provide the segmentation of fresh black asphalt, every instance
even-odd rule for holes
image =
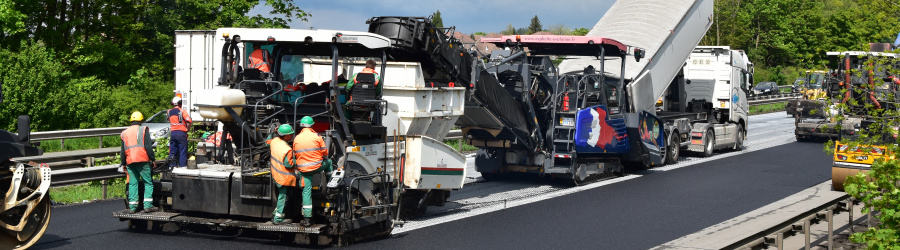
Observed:
[[[642,177],[520,206],[415,230],[384,239],[359,243],[350,247],[365,249],[552,249],[568,248],[587,249],[647,249],[729,219],[776,201],[829,179],[831,158],[823,152],[823,144],[794,142],[787,144],[667,171],[646,171],[634,172]],[[141,233],[129,231],[126,223],[112,217],[111,213],[123,208],[123,201],[110,201],[91,204],[53,208],[50,229],[32,249],[229,249],[258,248],[273,249],[298,247],[275,244],[273,240],[198,233]]]

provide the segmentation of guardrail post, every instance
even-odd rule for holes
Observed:
[[[809,250],[810,248],[810,221],[806,220],[803,225],[803,229],[805,237],[805,250]]]
[[[101,181],[102,191],[102,199],[107,199],[107,180],[103,180]]]
[[[103,148],[103,136],[99,136],[98,139],[99,137],[99,147],[97,148]]]
[[[458,138],[458,146],[460,153],[462,150],[463,145],[462,147],[462,145],[463,141],[461,137],[459,140]]]
[[[833,232],[833,209],[828,209],[827,213],[828,229],[828,250],[832,250],[833,248],[833,239],[834,241]]]
[[[850,234],[853,234],[854,232],[853,211],[853,204],[852,206],[853,200],[851,200],[853,199],[849,200],[847,204],[847,208],[849,216],[848,227],[849,225],[849,230]]]
[[[784,233],[778,233],[776,236],[775,242],[776,246],[776,249],[781,250],[783,250],[784,245],[783,244],[784,237]]]
[[[65,139],[60,139],[61,151],[65,151],[65,147],[64,145]]]

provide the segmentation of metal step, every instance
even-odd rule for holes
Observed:
[[[574,140],[554,140],[554,143],[574,143]]]
[[[112,214],[115,217],[122,219],[150,220],[153,221],[172,221],[173,217],[181,215],[181,213],[167,212],[159,212],[145,213],[141,212],[133,213],[129,213],[129,210],[125,210],[117,211]]]
[[[258,223],[257,230],[264,231],[285,232],[302,233],[315,234],[319,234],[326,225],[322,224],[316,224],[309,227],[304,227],[297,223],[293,223],[278,225],[262,223]]]

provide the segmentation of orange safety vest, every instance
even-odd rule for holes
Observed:
[[[296,172],[294,168],[289,168],[284,165],[284,160],[287,155],[289,163],[293,165],[293,157],[290,146],[280,138],[275,137],[270,142],[270,148],[271,154],[270,159],[271,173],[275,181],[283,186],[296,186]]]
[[[133,125],[123,131],[120,136],[125,145],[126,164],[130,164],[138,162],[149,162],[150,160],[147,152],[144,146],[144,132],[149,129],[146,127],[137,125]]]
[[[262,49],[257,49],[259,50],[254,50],[251,54],[249,59],[250,67],[259,69],[262,72],[270,72],[270,65],[269,61],[270,61],[268,50]]]
[[[178,110],[178,115],[172,115],[168,117],[170,122],[171,130],[176,132],[176,130],[181,131],[187,132],[187,127],[186,123],[188,124],[193,123],[189,116],[185,116],[180,107],[176,107],[169,110]],[[167,114],[168,116],[168,111]]]
[[[305,173],[313,172],[319,169],[327,154],[327,148],[322,138],[311,128],[304,128],[296,136],[293,143],[293,151],[296,161],[295,161],[298,171]]]

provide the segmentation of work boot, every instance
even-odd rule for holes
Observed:
[[[311,226],[311,222],[310,222],[309,218],[305,218],[299,222],[301,226],[306,227],[307,227]]]
[[[158,207],[149,207],[151,208],[144,209],[143,212],[146,213],[156,212],[159,211]]]
[[[273,224],[277,225],[281,225],[288,224],[292,223],[292,220],[290,219],[285,219],[280,222],[273,222]]]
[[[128,209],[124,212],[128,214],[133,214],[137,213],[137,211],[132,209]]]

